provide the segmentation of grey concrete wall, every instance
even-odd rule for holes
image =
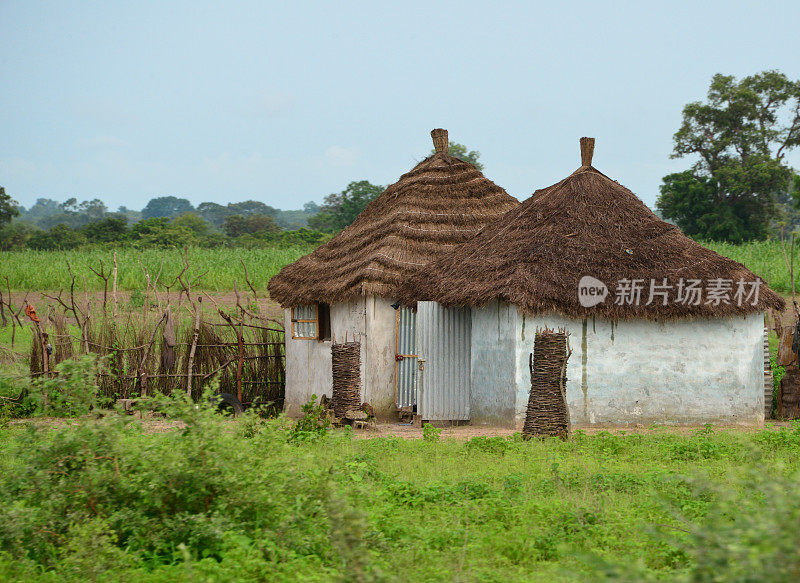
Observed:
[[[472,423],[499,426],[515,426],[516,387],[515,368],[516,309],[505,303],[493,302],[482,308],[472,310],[471,343],[471,392],[470,411]]]
[[[763,314],[726,318],[658,323],[646,321],[615,322],[589,319],[586,323],[557,316],[525,317],[515,314],[516,386],[515,423],[521,428],[530,389],[529,355],[533,350],[536,327],[565,328],[570,334],[571,357],[568,363],[566,395],[573,425],[648,423],[762,423],[764,418],[763,389]]]
[[[286,390],[284,411],[289,415],[295,417],[300,415],[300,407],[315,394],[318,398],[324,395],[331,396],[332,386],[331,349],[332,341],[323,341],[291,338],[291,310],[287,309],[285,313],[286,337]],[[330,308],[332,336],[338,342],[361,338],[362,342],[361,352],[362,366],[362,388],[365,381],[365,366],[367,345],[366,341],[366,318],[364,297],[352,302],[333,304]]]

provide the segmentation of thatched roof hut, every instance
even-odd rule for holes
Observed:
[[[472,237],[478,230],[518,205],[518,201],[488,179],[473,165],[449,155],[447,130],[436,129],[431,132],[436,152],[404,175],[367,206],[352,224],[312,253],[285,267],[269,283],[270,297],[284,306],[294,306],[316,302],[334,303],[369,294],[386,297],[395,297],[401,283],[416,269]]]
[[[702,302],[695,305],[670,301],[665,305],[660,296],[647,305],[650,280],[676,287],[680,281],[699,280],[705,284],[719,279],[731,282],[730,297],[734,295],[738,281],[753,282],[760,279],[741,264],[707,249],[684,235],[679,228],[660,219],[632,192],[591,166],[594,144],[594,138],[581,138],[581,166],[568,177],[549,187],[535,192],[530,198],[466,242],[419,270],[403,289],[403,301],[433,300],[445,306],[483,306],[494,300],[506,301],[528,315],[554,313],[577,319],[593,316],[614,320],[648,319],[671,320],[686,318],[733,316],[784,308],[784,300],[765,285],[760,285],[757,302]],[[608,285],[611,299],[590,307],[581,306],[578,295],[579,283],[584,276],[590,276]],[[645,282],[641,301],[634,303],[614,302],[615,285],[624,280]]]

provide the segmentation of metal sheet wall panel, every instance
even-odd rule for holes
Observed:
[[[417,366],[417,338],[416,325],[417,315],[416,310],[400,306],[398,310],[397,355],[403,355],[402,360],[396,361],[397,407],[412,406],[417,403],[417,376],[416,372]]]
[[[420,414],[424,420],[470,420],[471,314],[469,308],[445,308],[434,302],[418,302],[417,325],[418,350],[419,358],[426,359],[419,384],[420,398]]]

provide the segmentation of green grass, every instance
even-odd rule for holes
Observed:
[[[113,264],[113,251],[96,249],[76,251],[40,251],[6,252],[0,253],[0,283],[4,289],[7,276],[12,290],[24,291],[31,290],[36,291],[66,289],[71,284],[66,261],[72,265],[73,273],[80,277],[76,289],[82,290],[85,282],[88,290],[103,290],[103,281],[89,270],[89,266],[99,271],[101,259],[107,272]],[[314,248],[305,246],[287,246],[256,249],[210,249],[194,248],[189,250],[189,259],[193,275],[198,276],[204,273],[195,287],[211,291],[230,291],[235,281],[240,290],[246,287],[242,262],[246,265],[251,282],[260,291],[266,291],[267,281],[283,267],[310,252]],[[178,249],[165,250],[124,248],[117,250],[118,272],[118,289],[123,290],[144,289],[146,280],[142,267],[146,268],[153,280],[163,265],[160,282],[170,284],[181,270],[183,251]]]
[[[800,505],[795,494],[800,453],[800,428],[744,433],[702,430],[685,437],[654,428],[647,435],[577,434],[570,442],[489,438],[405,441],[397,438],[358,440],[341,430],[317,440],[287,442],[280,420],[265,423],[249,417],[226,423],[192,406],[177,415],[189,424],[186,430],[149,434],[128,418],[114,416],[108,421],[85,420],[57,430],[0,429],[0,546],[0,580],[215,581],[546,581],[675,579],[711,580],[700,575],[710,569],[715,581],[736,580],[735,574],[755,572],[772,581],[791,580],[799,555],[793,542]],[[774,577],[776,570],[784,570],[788,577]]]
[[[714,242],[700,241],[701,244],[718,253],[742,263],[755,274],[762,277],[770,286],[775,291],[787,294],[791,292],[791,282],[790,273],[783,255],[779,241],[770,240],[768,241],[758,241],[741,244],[734,244]],[[796,249],[795,254],[795,286],[800,291],[800,254]],[[789,251],[787,243],[787,258]]]
[[[102,290],[102,281],[90,272],[89,267],[98,268],[100,259],[109,267],[113,258],[113,251],[96,249],[92,250],[48,252],[44,251],[2,252],[0,267],[0,284],[8,276],[12,289],[20,291],[35,290],[57,290],[69,286],[69,278],[66,267],[67,259],[72,264],[74,273],[86,278],[87,289]],[[264,290],[269,279],[285,265],[312,251],[312,246],[290,246],[258,249],[207,249],[195,248],[190,250],[190,259],[195,275],[207,271],[200,281],[198,287],[210,291],[231,291],[235,280],[240,288],[244,283],[244,272],[240,262],[245,261],[252,283],[260,290]],[[776,291],[786,293],[792,291],[789,274],[778,241],[763,241],[737,245],[709,242],[701,243],[721,254],[745,264],[751,271],[765,278]],[[145,284],[145,278],[139,262],[148,269],[153,278],[163,262],[162,282],[171,283],[181,268],[182,250],[138,250],[124,247],[118,251],[119,276],[118,285],[121,290],[143,289]],[[83,290],[83,278],[78,288]]]

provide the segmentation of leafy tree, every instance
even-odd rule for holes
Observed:
[[[49,205],[41,209],[41,215],[36,222],[41,228],[48,229],[60,224],[66,225],[73,229],[78,229],[92,222],[100,220],[108,215],[108,210],[105,204],[98,199],[80,202],[74,197],[60,203],[55,210]],[[48,199],[39,199],[32,209],[39,205],[39,201],[44,201]]]
[[[238,237],[244,235],[262,235],[281,232],[279,227],[272,216],[261,214],[255,214],[253,215],[235,215],[226,217],[223,228],[224,232],[230,237]]]
[[[194,208],[188,199],[179,198],[172,196],[165,196],[151,199],[147,204],[142,211],[142,215],[143,219],[162,217],[175,217],[187,212],[193,212]]]
[[[138,211],[130,209],[125,206],[119,206],[117,210],[117,214],[124,215],[128,219],[129,223],[133,223],[137,222],[142,219],[141,212],[142,211]]]
[[[32,223],[37,224],[39,220],[45,217],[62,211],[58,202],[52,199],[46,198],[38,198],[32,207],[24,211],[21,211],[20,216],[21,219],[29,221]]]
[[[236,203],[230,203],[224,206],[217,203],[209,202],[204,202],[198,205],[197,212],[200,216],[215,226],[221,228],[225,222],[226,218],[236,215],[248,216],[251,215],[267,215],[277,219],[281,211],[263,203],[258,201],[249,200]]]
[[[236,203],[229,203],[226,207],[235,214],[247,216],[252,215],[266,215],[274,217],[277,213],[277,209],[258,201],[250,200]]]
[[[385,187],[372,184],[365,180],[361,181],[351,182],[343,192],[330,194],[326,197],[319,213],[309,218],[307,222],[310,228],[325,232],[332,232],[341,230],[350,225],[369,203],[380,195]]]
[[[216,227],[222,227],[226,217],[231,216],[236,213],[226,206],[211,202],[203,202],[198,205],[197,212],[201,217]]]
[[[140,239],[146,236],[158,233],[169,227],[170,223],[169,219],[165,217],[151,217],[153,218],[144,219],[134,224],[131,228],[131,239]]]
[[[175,225],[167,217],[154,217],[137,222],[131,229],[131,238],[139,248],[152,247],[170,248],[196,245],[198,241],[192,230],[184,226]]]
[[[98,199],[94,199],[90,201],[83,201],[78,207],[77,213],[87,216],[90,221],[96,221],[101,220],[104,216],[108,214],[108,209],[102,201]]]
[[[15,217],[19,215],[18,203],[12,199],[10,195],[6,194],[5,187],[0,187],[0,227],[10,222]]]
[[[482,171],[484,167],[478,160],[481,155],[479,151],[470,151],[465,145],[451,141],[450,140],[448,149],[450,155],[459,159],[473,164],[478,170]],[[435,153],[435,149],[432,149],[430,153],[431,155]]]
[[[8,251],[23,250],[27,244],[34,231],[32,227],[26,223],[18,221],[0,226],[0,251]]]
[[[84,235],[80,232],[75,230],[64,224],[57,224],[47,231],[38,231],[31,236],[28,242],[29,247],[36,250],[67,250],[76,248],[86,242]]]
[[[172,220],[172,224],[177,226],[189,228],[197,237],[206,237],[209,233],[209,223],[197,214],[192,212],[188,212]]]
[[[707,101],[690,103],[683,109],[683,123],[674,136],[674,158],[696,155],[697,161],[690,170],[665,176],[656,206],[665,218],[671,219],[689,235],[733,242],[762,238],[767,235],[771,220],[777,216],[776,199],[790,189],[792,171],[785,163],[785,155],[800,144],[800,81],[792,81],[778,71],[766,71],[737,81],[733,76],[715,75],[709,89]]]
[[[87,224],[81,230],[89,243],[105,243],[122,241],[128,236],[128,222],[126,217],[117,215]]]

